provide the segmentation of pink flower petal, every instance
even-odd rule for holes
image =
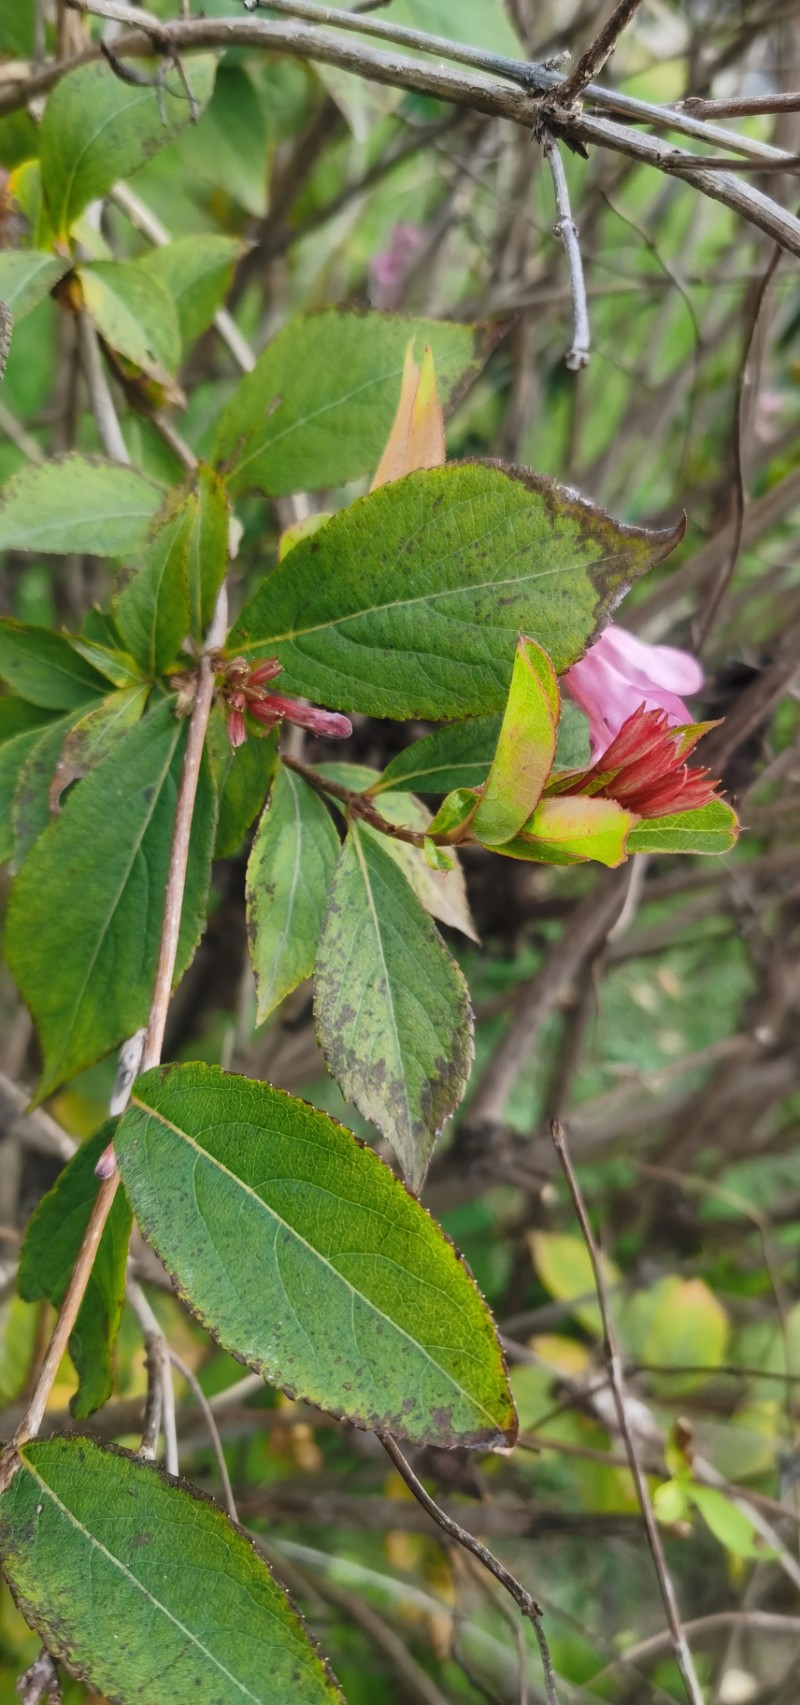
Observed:
[[[690,654],[671,647],[651,645],[613,624],[607,627],[584,657],[564,674],[564,687],[586,713],[589,720],[592,761],[596,759],[630,716],[643,704],[648,710],[663,710],[672,725],[691,722],[691,714],[678,693],[698,691],[704,681],[700,664]]]
[[[601,635],[597,643],[604,657],[630,681],[640,686],[661,687],[676,695],[697,693],[702,687],[704,678],[700,664],[690,653],[670,646],[650,644],[618,626],[610,624]]]

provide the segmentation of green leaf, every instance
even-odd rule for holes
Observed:
[[[0,676],[15,692],[30,703],[46,708],[66,710],[86,704],[103,691],[105,684],[101,675],[74,650],[69,637],[45,628],[27,626],[10,618],[5,618],[0,621]]]
[[[69,796],[64,809],[34,845],[14,884],[9,909],[6,947],[9,965],[37,1026],[45,1064],[37,1099],[49,1094],[56,1085],[102,1056],[145,1022],[149,1008],[161,926],[176,799],[187,726],[175,718],[173,701],[166,701],[129,732]],[[203,926],[215,822],[213,787],[204,762],[194,815],[176,975],[182,974],[192,956]]]
[[[68,634],[53,633],[49,627],[28,627],[6,615],[0,622],[0,679],[5,680],[20,697],[51,711],[67,711],[90,701],[104,690],[102,676],[74,650]]]
[[[287,672],[286,686],[326,706],[403,719],[414,716],[461,717],[504,708],[519,632],[532,636],[547,651],[558,672],[577,659],[630,583],[667,553],[679,536],[624,527],[546,479],[484,464],[457,464],[419,472],[382,487],[333,517],[319,533],[296,546],[243,611],[230,639],[233,652],[254,658],[276,654]]]
[[[317,958],[315,1011],[319,1038],[327,1064],[346,1098],[381,1131],[393,1148],[413,1189],[420,1190],[437,1134],[464,1094],[473,1057],[471,1012],[467,987],[461,972],[395,862],[372,834],[353,824],[331,884]]]
[[[94,1166],[113,1136],[114,1124],[110,1121],[80,1146],[51,1189],[40,1201],[28,1224],[21,1252],[17,1280],[19,1295],[28,1302],[47,1300],[57,1309],[61,1306],[99,1188]],[[113,1354],[124,1304],[127,1253],[132,1219],[131,1209],[123,1190],[117,1192],[96,1253],[86,1291],[69,1343],[70,1354],[79,1378],[78,1389],[70,1403],[72,1414],[84,1418],[108,1400],[113,1386]]]
[[[252,65],[248,68],[230,62],[232,56],[227,55],[219,69],[212,98],[201,125],[189,127],[180,140],[179,153],[185,181],[202,180],[221,191],[226,208],[229,200],[237,203],[258,221],[264,217],[269,206],[271,142],[267,120],[275,93],[275,60],[269,60],[271,76],[265,69],[267,88],[261,92],[254,86],[254,76],[260,76]],[[218,195],[207,199],[215,206],[221,201]]]
[[[330,488],[374,471],[390,431],[400,394],[405,352],[413,336],[420,354],[426,342],[431,348],[443,407],[453,406],[467,383],[480,370],[491,346],[491,335],[474,326],[331,309],[290,322],[264,350],[252,372],[243,378],[220,418],[214,458],[225,467],[232,496],[255,487],[272,496]]]
[[[516,1421],[493,1323],[467,1270],[445,1235],[374,1153],[324,1114],[264,1083],[228,1076],[214,1066],[166,1066],[140,1077],[115,1139],[116,1155],[141,1228],[177,1281],[178,1290],[224,1345],[269,1380],[362,1426],[422,1443],[492,1447],[514,1441]]]
[[[377,842],[399,866],[420,902],[432,916],[467,935],[473,941],[479,940],[471,914],[464,875],[456,853],[448,854],[432,843],[417,847],[376,830],[364,824],[363,833],[377,836]],[[380,798],[379,812],[388,822],[423,833],[430,826],[431,814],[415,795],[397,792]],[[335,761],[316,766],[315,774],[344,786],[354,793],[373,793],[380,778],[379,773],[366,766]],[[342,803],[332,796],[333,805],[345,815]]]
[[[124,578],[114,600],[114,613],[121,636],[142,668],[154,679],[163,673],[174,661],[189,628],[188,565],[189,541],[195,518],[195,509],[182,488],[177,492],[172,492],[150,528],[140,567]]]
[[[164,496],[161,488],[133,468],[72,454],[23,469],[0,490],[0,550],[13,549],[61,554],[89,553],[101,556],[117,556],[136,552],[141,547],[151,520]]]
[[[721,1491],[698,1485],[692,1481],[686,1481],[684,1488],[686,1494],[696,1506],[710,1530],[721,1544],[736,1556],[747,1559],[767,1560],[774,1555],[763,1538],[754,1527],[748,1515]]]
[[[653,1508],[658,1520],[663,1524],[670,1525],[686,1520],[689,1510],[684,1479],[670,1479],[659,1484],[653,1494]]]
[[[72,649],[94,668],[108,682],[119,688],[142,685],[142,676],[134,658],[128,653],[120,650],[117,644],[111,646],[80,635],[71,635],[69,638]]]
[[[509,695],[491,768],[471,825],[472,834],[483,846],[495,847],[515,836],[532,813],[540,798],[553,764],[560,705],[558,684],[548,655],[534,642],[521,636],[516,649]]]
[[[189,501],[193,511],[193,521],[188,543],[187,572],[189,603],[189,632],[198,642],[203,640],[214,612],[218,593],[226,572],[228,557],[229,506],[225,486],[212,469],[201,463],[197,469]]]
[[[0,1307],[0,1402],[5,1407],[16,1401],[26,1388],[39,1349],[39,1310],[12,1295]]]
[[[81,709],[76,709],[44,728],[20,765],[12,807],[13,849],[14,866],[18,868],[37,838],[47,826],[51,816],[50,801],[50,787],[66,739],[75,721],[81,717]]]
[[[277,729],[264,737],[249,737],[244,745],[234,750],[228,739],[226,717],[218,707],[212,713],[209,728],[208,746],[218,798],[218,813],[215,858],[227,858],[236,853],[246,833],[265,802],[275,768],[278,738]]]
[[[52,810],[60,809],[61,795],[72,782],[83,777],[114,749],[122,737],[139,722],[144,712],[150,690],[149,683],[139,683],[116,690],[73,723],[66,736],[53,774],[49,803]]]
[[[473,941],[479,940],[470,910],[463,870],[454,851],[446,853],[434,846],[434,852],[444,863],[431,862],[424,846],[419,848],[365,826],[365,833],[375,836],[379,845],[399,866],[417,897],[433,917],[465,934]],[[414,795],[399,793],[390,794],[381,799],[379,807],[382,815],[391,823],[424,832],[430,826],[431,814]]]
[[[460,788],[474,789],[482,785],[488,773],[496,747],[501,724],[500,715],[488,715],[449,725],[413,743],[392,760],[371,792],[376,795],[397,790],[426,794],[448,793]]]
[[[49,96],[40,128],[40,155],[44,190],[57,235],[65,237],[83,208],[106,193],[121,178],[127,178],[191,122],[192,114],[183,83],[176,69],[170,69],[161,89],[123,84],[103,61],[78,67],[62,79]],[[216,60],[211,55],[191,59],[184,70],[198,107],[205,107],[213,90]],[[160,70],[154,59],[151,69]]]
[[[0,300],[11,310],[15,323],[25,317],[50,291],[67,270],[69,263],[67,259],[34,250],[5,250],[0,253]]]
[[[625,861],[629,847],[629,834],[636,819],[613,800],[597,797],[562,795],[543,799],[519,835],[497,848],[503,855],[546,863],[569,865],[589,859],[613,868]]]
[[[602,1325],[599,1307],[595,1300],[595,1284],[590,1256],[582,1238],[572,1235],[536,1231],[528,1234],[528,1241],[535,1268],[542,1283],[556,1300],[575,1304],[571,1309],[572,1316],[588,1331],[597,1336],[601,1335]],[[610,1258],[601,1254],[602,1269],[607,1285],[612,1288],[621,1282],[621,1272]]]
[[[220,235],[198,234],[176,239],[163,247],[155,249],[139,263],[139,267],[161,283],[173,299],[178,317],[181,338],[184,346],[192,344],[207,328],[224,300],[232,280],[235,263],[244,250],[238,239]]]
[[[627,844],[629,852],[700,854],[720,854],[730,851],[736,842],[739,826],[735,812],[723,799],[713,799],[707,804],[698,808],[667,816],[641,821],[631,830]]]
[[[75,1436],[27,1443],[18,1450],[16,1472],[0,1498],[0,1527],[5,1571],[22,1612],[56,1657],[95,1691],[126,1705],[191,1705],[233,1705],[237,1701],[292,1701],[292,1705],[324,1705],[343,1697],[310,1642],[290,1600],[248,1538],[208,1498],[118,1448]]]
[[[53,719],[47,711],[10,697],[0,698],[0,864],[10,859],[14,850],[12,804],[21,772],[30,754],[40,740],[43,730]]]
[[[328,810],[310,786],[299,776],[279,763],[271,795],[258,828],[247,867],[247,926],[257,994],[257,1023],[262,1023],[273,1009],[313,971],[328,890],[340,851],[340,842]]]
[[[520,56],[520,42],[510,23],[507,9],[501,0],[480,0],[470,5],[463,0],[394,0],[393,21],[459,42],[465,42],[495,54],[507,55],[517,60]]]
[[[15,0],[14,6],[7,9],[0,20],[0,53],[13,55],[23,58],[32,58],[35,50],[35,0]]]
[[[590,745],[588,720],[584,712],[568,696],[561,696],[561,713],[557,732],[554,768],[578,770],[588,768],[590,763]]]
[[[177,310],[169,292],[159,279],[134,263],[95,261],[80,266],[78,274],[85,305],[98,331],[110,348],[126,358],[147,375],[162,380],[177,369],[181,356],[181,341]]]

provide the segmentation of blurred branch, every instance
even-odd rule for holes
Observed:
[[[769,289],[782,256],[781,248],[776,245],[760,280],[752,291],[745,331],[744,346],[737,384],[734,438],[733,531],[730,554],[710,592],[707,602],[695,627],[694,641],[698,654],[702,652],[736,569],[741,548],[748,497],[745,446],[749,446],[755,405],[757,401],[764,350],[764,340],[759,335]]]
[[[81,309],[77,315],[77,339],[83,372],[89,396],[90,405],[105,454],[112,461],[129,465],[130,457],[124,440],[100,353],[99,341],[92,321],[86,309]]]
[[[557,74],[521,61],[503,61],[503,75],[513,80],[513,86],[350,42],[303,23],[280,23],[257,18],[181,19],[162,24],[146,15],[149,21],[115,38],[115,52],[132,57],[153,55],[152,29],[154,24],[165,47],[182,54],[210,48],[255,47],[329,64],[379,83],[423,93],[531,128],[540,110],[542,96],[553,95],[565,80]],[[703,194],[726,205],[792,253],[800,254],[800,220],[759,190],[724,173],[704,172],[701,159],[652,136],[582,111],[558,121],[568,142],[596,143],[670,175],[676,170]],[[86,50],[70,60],[31,70],[27,78],[15,74],[0,84],[0,112],[11,111],[50,89],[66,72],[99,56],[99,47]],[[352,14],[323,11],[324,18],[337,27],[399,39],[400,30],[377,19],[354,18]],[[680,119],[672,110],[638,102],[623,109],[636,122],[660,123],[666,130],[681,128]],[[454,49],[454,44],[414,32],[414,46],[442,56],[476,59],[473,51]],[[121,7],[112,0],[72,0],[77,9],[117,20],[136,9]],[[592,87],[591,99],[608,107],[607,92]],[[736,147],[728,133],[720,129],[714,139]],[[738,151],[752,152],[746,141]],[[614,99],[615,109],[622,110],[618,97]],[[707,126],[703,138],[712,140]]]
[[[674,1589],[667,1565],[660,1534],[653,1510],[632,1427],[627,1412],[621,1359],[611,1319],[604,1272],[579,1184],[571,1163],[563,1130],[558,1120],[551,1122],[551,1134],[566,1180],[591,1264],[603,1329],[602,1347],[619,1428],[637,1493],[667,1619],[671,1646],[691,1705],[704,1705],[703,1695],[681,1621]]]
[[[582,95],[586,88],[604,67],[614,50],[621,35],[640,7],[642,0],[618,0],[617,4],[594,40],[578,60],[558,89],[558,105],[567,108]]]
[[[510,1595],[522,1613],[533,1626],[539,1648],[543,1668],[547,1705],[558,1705],[554,1672],[546,1639],[542,1626],[542,1610],[531,1595],[500,1561],[456,1520],[438,1505],[426,1490],[394,1440],[386,1434],[380,1436],[385,1450],[410,1491],[435,1523],[452,1539],[475,1557]]]
[[[534,134],[539,142],[552,176],[558,217],[553,232],[562,241],[567,258],[573,307],[573,342],[565,358],[567,368],[572,371],[578,371],[588,366],[590,358],[590,331],[584,274],[577,227],[572,215],[567,180],[558,144],[550,130],[545,126],[534,128]]]

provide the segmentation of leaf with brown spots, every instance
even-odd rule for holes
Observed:
[[[444,1233],[377,1155],[325,1114],[273,1087],[202,1065],[160,1067],[139,1077],[114,1141],[120,1171],[140,1226],[176,1281],[178,1292],[224,1346],[267,1380],[359,1425],[418,1443],[491,1448],[514,1443],[517,1423],[494,1325],[469,1273]]]
[[[347,1099],[382,1132],[394,1150],[413,1190],[420,1190],[437,1134],[464,1094],[473,1058],[472,1018],[465,979],[395,860],[368,830],[356,823],[352,828],[333,877],[317,955],[315,1009],[319,1037],[327,1063]]]
[[[285,671],[285,687],[330,708],[392,718],[462,718],[505,709],[519,634],[527,635],[546,651],[558,673],[580,658],[631,584],[671,551],[683,528],[660,532],[625,526],[546,477],[494,463],[457,463],[409,474],[361,498],[292,550],[245,607],[230,637],[231,653],[251,659],[277,656]]]
[[[245,1533],[201,1493],[120,1449],[78,1436],[26,1443],[8,1461],[0,1498],[0,1542],[4,1570],[20,1609],[54,1655],[97,1692],[121,1705],[229,1705],[285,1700],[302,1705],[333,1705],[343,1697],[285,1592]]]

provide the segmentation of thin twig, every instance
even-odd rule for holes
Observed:
[[[674,110],[681,116],[686,113],[699,118],[712,117],[757,116],[782,113],[792,113],[800,110],[800,92],[766,93],[757,95],[732,97],[727,99],[706,99],[695,96],[689,96],[676,103]]]
[[[766,1633],[800,1635],[800,1618],[761,1610],[727,1609],[687,1621],[683,1626],[686,1634],[700,1635],[733,1626]],[[588,1678],[587,1684],[594,1689],[600,1680],[609,1677],[618,1666],[639,1663],[644,1659],[660,1655],[669,1645],[669,1633],[663,1631],[629,1647],[601,1671]]]
[[[567,180],[558,144],[550,131],[545,127],[537,135],[552,176],[558,217],[553,229],[556,236],[561,240],[567,257],[573,310],[573,341],[565,359],[566,367],[572,371],[579,371],[588,365],[590,357],[590,330],[583,265],[578,236],[578,230],[572,215]]]
[[[492,75],[507,78],[539,96],[550,97],[556,105],[563,106],[563,89],[569,79],[552,64],[513,59],[390,21],[357,19],[357,6],[348,11],[316,4],[314,0],[273,0],[269,10],[313,24],[323,24],[341,31],[353,31],[431,55]],[[601,110],[616,113],[632,122],[656,124],[686,135],[761,159],[787,158],[787,152],[757,138],[742,136],[715,125],[708,125],[680,104],[666,108],[620,91],[589,83],[582,90],[583,99]],[[108,0],[94,0],[90,9],[107,14]],[[691,102],[682,104],[689,110]]]
[[[20,1697],[21,1705],[60,1705],[62,1695],[55,1661],[44,1648],[33,1663],[18,1679],[15,1690]]]
[[[105,454],[112,461],[130,465],[130,458],[117,415],[101,356],[96,330],[87,310],[83,309],[77,313],[77,336],[79,352],[91,408]]]
[[[626,1407],[621,1358],[612,1323],[604,1273],[581,1190],[570,1160],[562,1127],[558,1120],[553,1120],[550,1127],[552,1139],[569,1189],[591,1264],[603,1329],[602,1347],[618,1422],[641,1510],[669,1627],[672,1647],[691,1705],[703,1705],[703,1696],[681,1621],[674,1589],[668,1570],[662,1543]]]
[[[317,792],[334,798],[344,805],[350,815],[364,821],[383,834],[419,848],[423,847],[426,838],[424,832],[411,830],[390,822],[379,813],[366,794],[358,793],[330,780],[310,767],[282,752],[281,762],[300,776]]]
[[[493,116],[505,117],[530,129],[539,111],[537,99],[556,90],[564,80],[558,74],[512,59],[495,68],[516,86],[462,73],[446,67],[340,40],[319,28],[252,17],[207,19],[198,17],[161,25],[161,36],[182,53],[239,46],[278,51],[336,66],[374,82],[427,94]],[[727,206],[789,250],[800,255],[800,221],[771,198],[728,173],[704,172],[701,161],[658,138],[583,111],[564,119],[562,127],[570,140],[600,144],[670,175],[676,170],[701,193]],[[69,59],[36,71],[25,79],[10,76],[0,97],[0,113],[14,110],[52,87],[65,73],[98,57],[99,49],[93,46]],[[592,102],[624,113],[634,122],[661,123],[667,130],[684,128],[672,110],[626,100],[592,85]],[[148,55],[152,50],[150,35],[140,27],[115,40],[115,51],[129,56]],[[424,37],[413,45],[462,60],[465,53],[434,37]],[[80,8],[102,16],[115,15],[110,0],[80,0]],[[328,12],[329,19],[340,29],[356,25],[352,15]],[[731,149],[752,154],[748,141],[730,136]],[[373,34],[380,20],[369,20]],[[718,136],[727,141],[729,133],[719,130]],[[474,51],[464,50],[473,64]],[[392,26],[393,39],[400,32]]]
[[[542,1625],[542,1609],[521,1584],[487,1548],[439,1506],[420,1481],[397,1444],[389,1435],[380,1434],[381,1443],[407,1486],[435,1523],[452,1539],[475,1557],[511,1596],[522,1613],[533,1626],[539,1648],[544,1674],[547,1705],[558,1705],[555,1676],[547,1642]]]
[[[208,647],[199,660],[195,698],[189,725],[176,807],[163,919],[153,995],[142,1057],[142,1072],[160,1063],[168,1009],[176,963],[193,813],[205,740],[214,692],[214,670],[210,655],[226,627],[227,595],[223,584],[207,642]]]
[[[34,1389],[13,1438],[12,1445],[17,1446],[36,1436],[42,1424],[48,1398],[75,1324],[86,1289],[102,1234],[119,1185],[119,1173],[115,1170],[111,1177],[101,1181],[50,1343],[46,1352]]]
[[[604,67],[616,47],[619,38],[641,5],[642,0],[618,0],[618,3],[594,40],[577,61],[560,87],[558,94],[559,105],[568,107],[581,96],[588,85]]]
[[[194,1371],[180,1356],[175,1350],[168,1346],[168,1354],[172,1363],[190,1387],[201,1410],[209,1432],[221,1482],[227,1510],[232,1521],[239,1523],[239,1517],[222,1444],[211,1405]]]
[[[777,244],[753,294],[745,343],[737,384],[734,442],[734,462],[735,466],[733,536],[729,555],[720,572],[696,627],[694,637],[695,649],[701,653],[709,636],[720,607],[736,571],[743,539],[747,499],[745,460],[745,446],[749,439],[748,425],[758,381],[754,373],[754,353],[762,317],[770,286],[782,256],[782,249]]]
[[[128,1300],[144,1332],[149,1379],[148,1394],[139,1456],[146,1460],[155,1460],[159,1431],[163,1431],[165,1464],[167,1472],[175,1476],[179,1475],[179,1462],[174,1394],[170,1362],[170,1349],[164,1332],[143,1290],[129,1273],[127,1287]]]

